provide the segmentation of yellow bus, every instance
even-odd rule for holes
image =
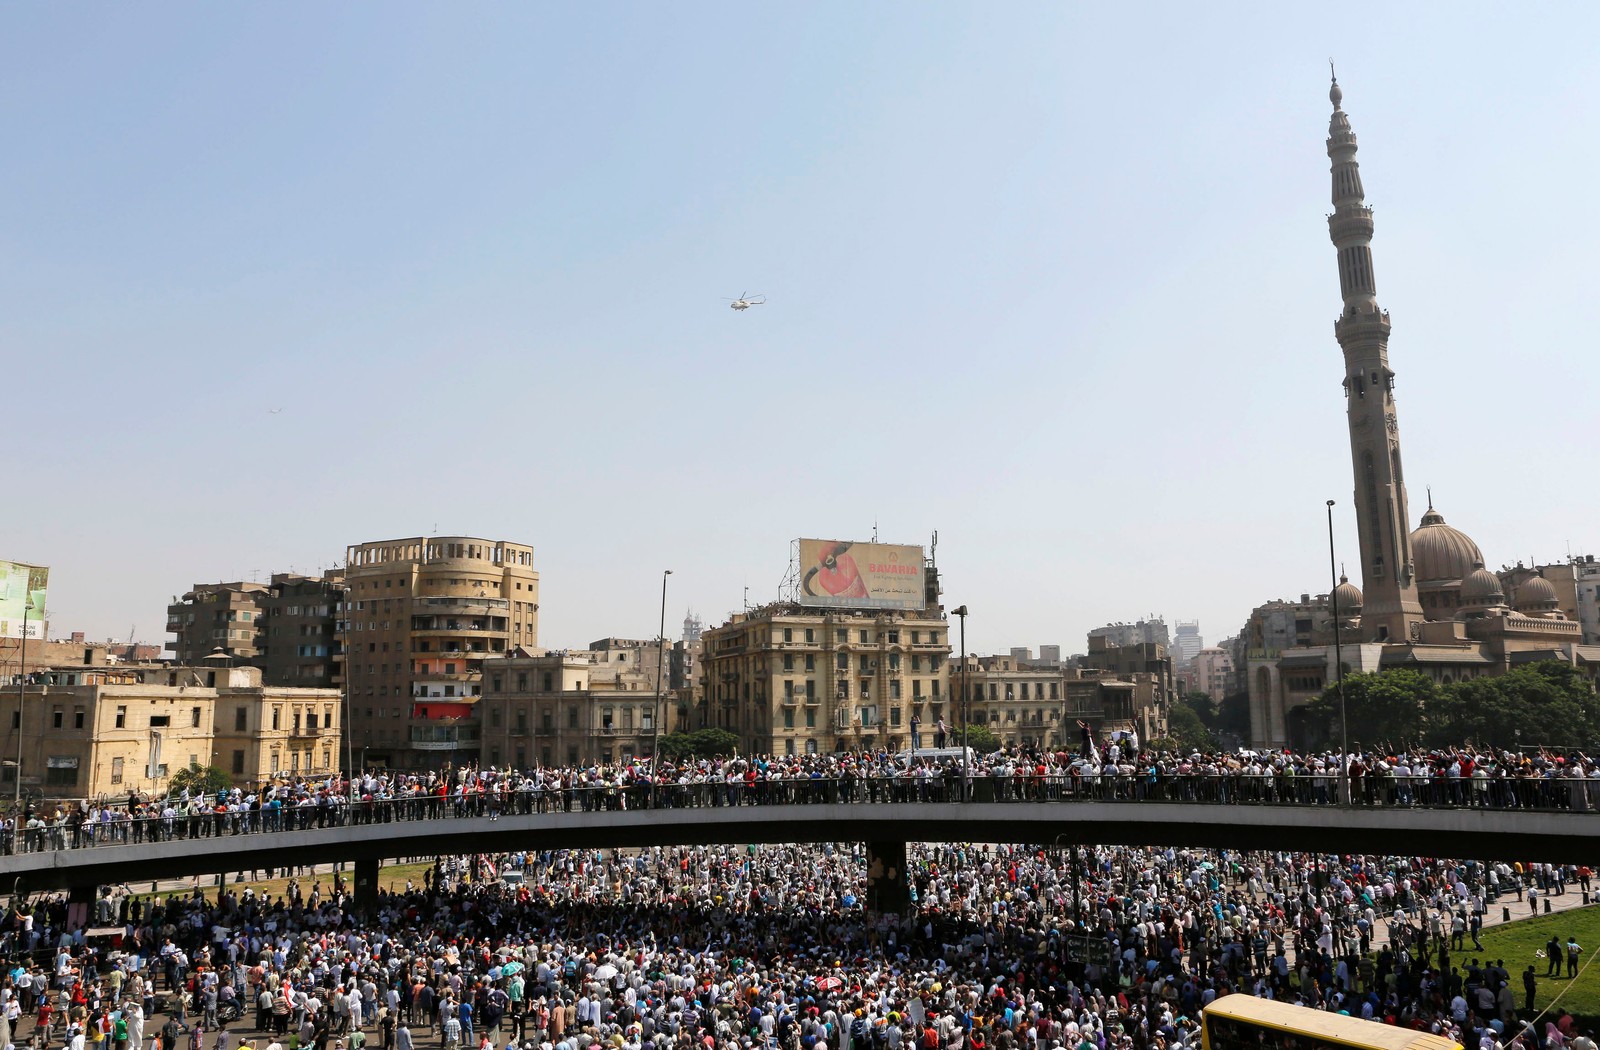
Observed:
[[[1361,1050],[1462,1050],[1459,1044],[1445,1037],[1244,994],[1229,994],[1215,1000],[1202,1011],[1202,1039],[1204,1050],[1341,1050],[1346,1047]]]

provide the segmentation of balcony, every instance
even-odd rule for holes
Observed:
[[[452,751],[477,748],[481,739],[479,728],[475,725],[458,725],[436,726],[411,726],[409,733],[409,743],[412,750],[427,751]]]
[[[509,632],[509,620],[503,617],[493,617],[470,619],[442,616],[412,616],[411,632],[417,636],[452,635],[472,636],[504,634]]]
[[[479,613],[507,612],[510,608],[510,600],[504,599],[481,597],[420,597],[413,599],[413,609],[417,614],[436,613],[454,613],[460,615]]]

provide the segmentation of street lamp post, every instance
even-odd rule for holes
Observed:
[[[1346,805],[1354,804],[1350,792],[1351,785],[1348,743],[1348,723],[1346,707],[1338,599],[1339,584],[1336,566],[1332,512],[1335,501],[1330,499],[1326,501],[1327,511],[1331,588],[1330,593],[1333,621],[1336,681],[1340,707],[1341,737],[1341,761],[1343,786]]]
[[[970,704],[967,683],[967,657],[965,643],[965,622],[969,611],[964,604],[950,611],[960,619],[960,632],[961,686],[960,709],[963,723],[962,786],[962,800],[965,801],[968,784],[969,772],[968,749],[968,727],[970,720]]]
[[[652,725],[652,755],[650,767],[651,782],[650,803],[653,809],[656,804],[656,795],[659,778],[659,741],[665,637],[664,631],[667,588],[667,577],[672,574],[672,570],[663,570],[662,579],[662,591],[660,611],[660,626],[658,636],[658,667]]]

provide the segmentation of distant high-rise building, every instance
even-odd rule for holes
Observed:
[[[1110,624],[1089,631],[1089,638],[1102,638],[1108,646],[1116,648],[1144,644],[1157,644],[1171,648],[1167,625],[1160,617],[1143,619],[1131,624],[1127,623]]]
[[[1194,660],[1194,689],[1207,695],[1219,704],[1231,689],[1234,675],[1233,655],[1227,648],[1215,647],[1200,650]]]
[[[1197,621],[1177,621],[1171,648],[1176,666],[1187,667],[1204,646]]]

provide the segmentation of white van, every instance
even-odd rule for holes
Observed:
[[[956,746],[941,748],[925,747],[900,751],[893,760],[902,767],[909,767],[916,761],[938,765],[962,765],[964,755],[969,767],[976,767],[979,760],[978,753],[969,747]]]

